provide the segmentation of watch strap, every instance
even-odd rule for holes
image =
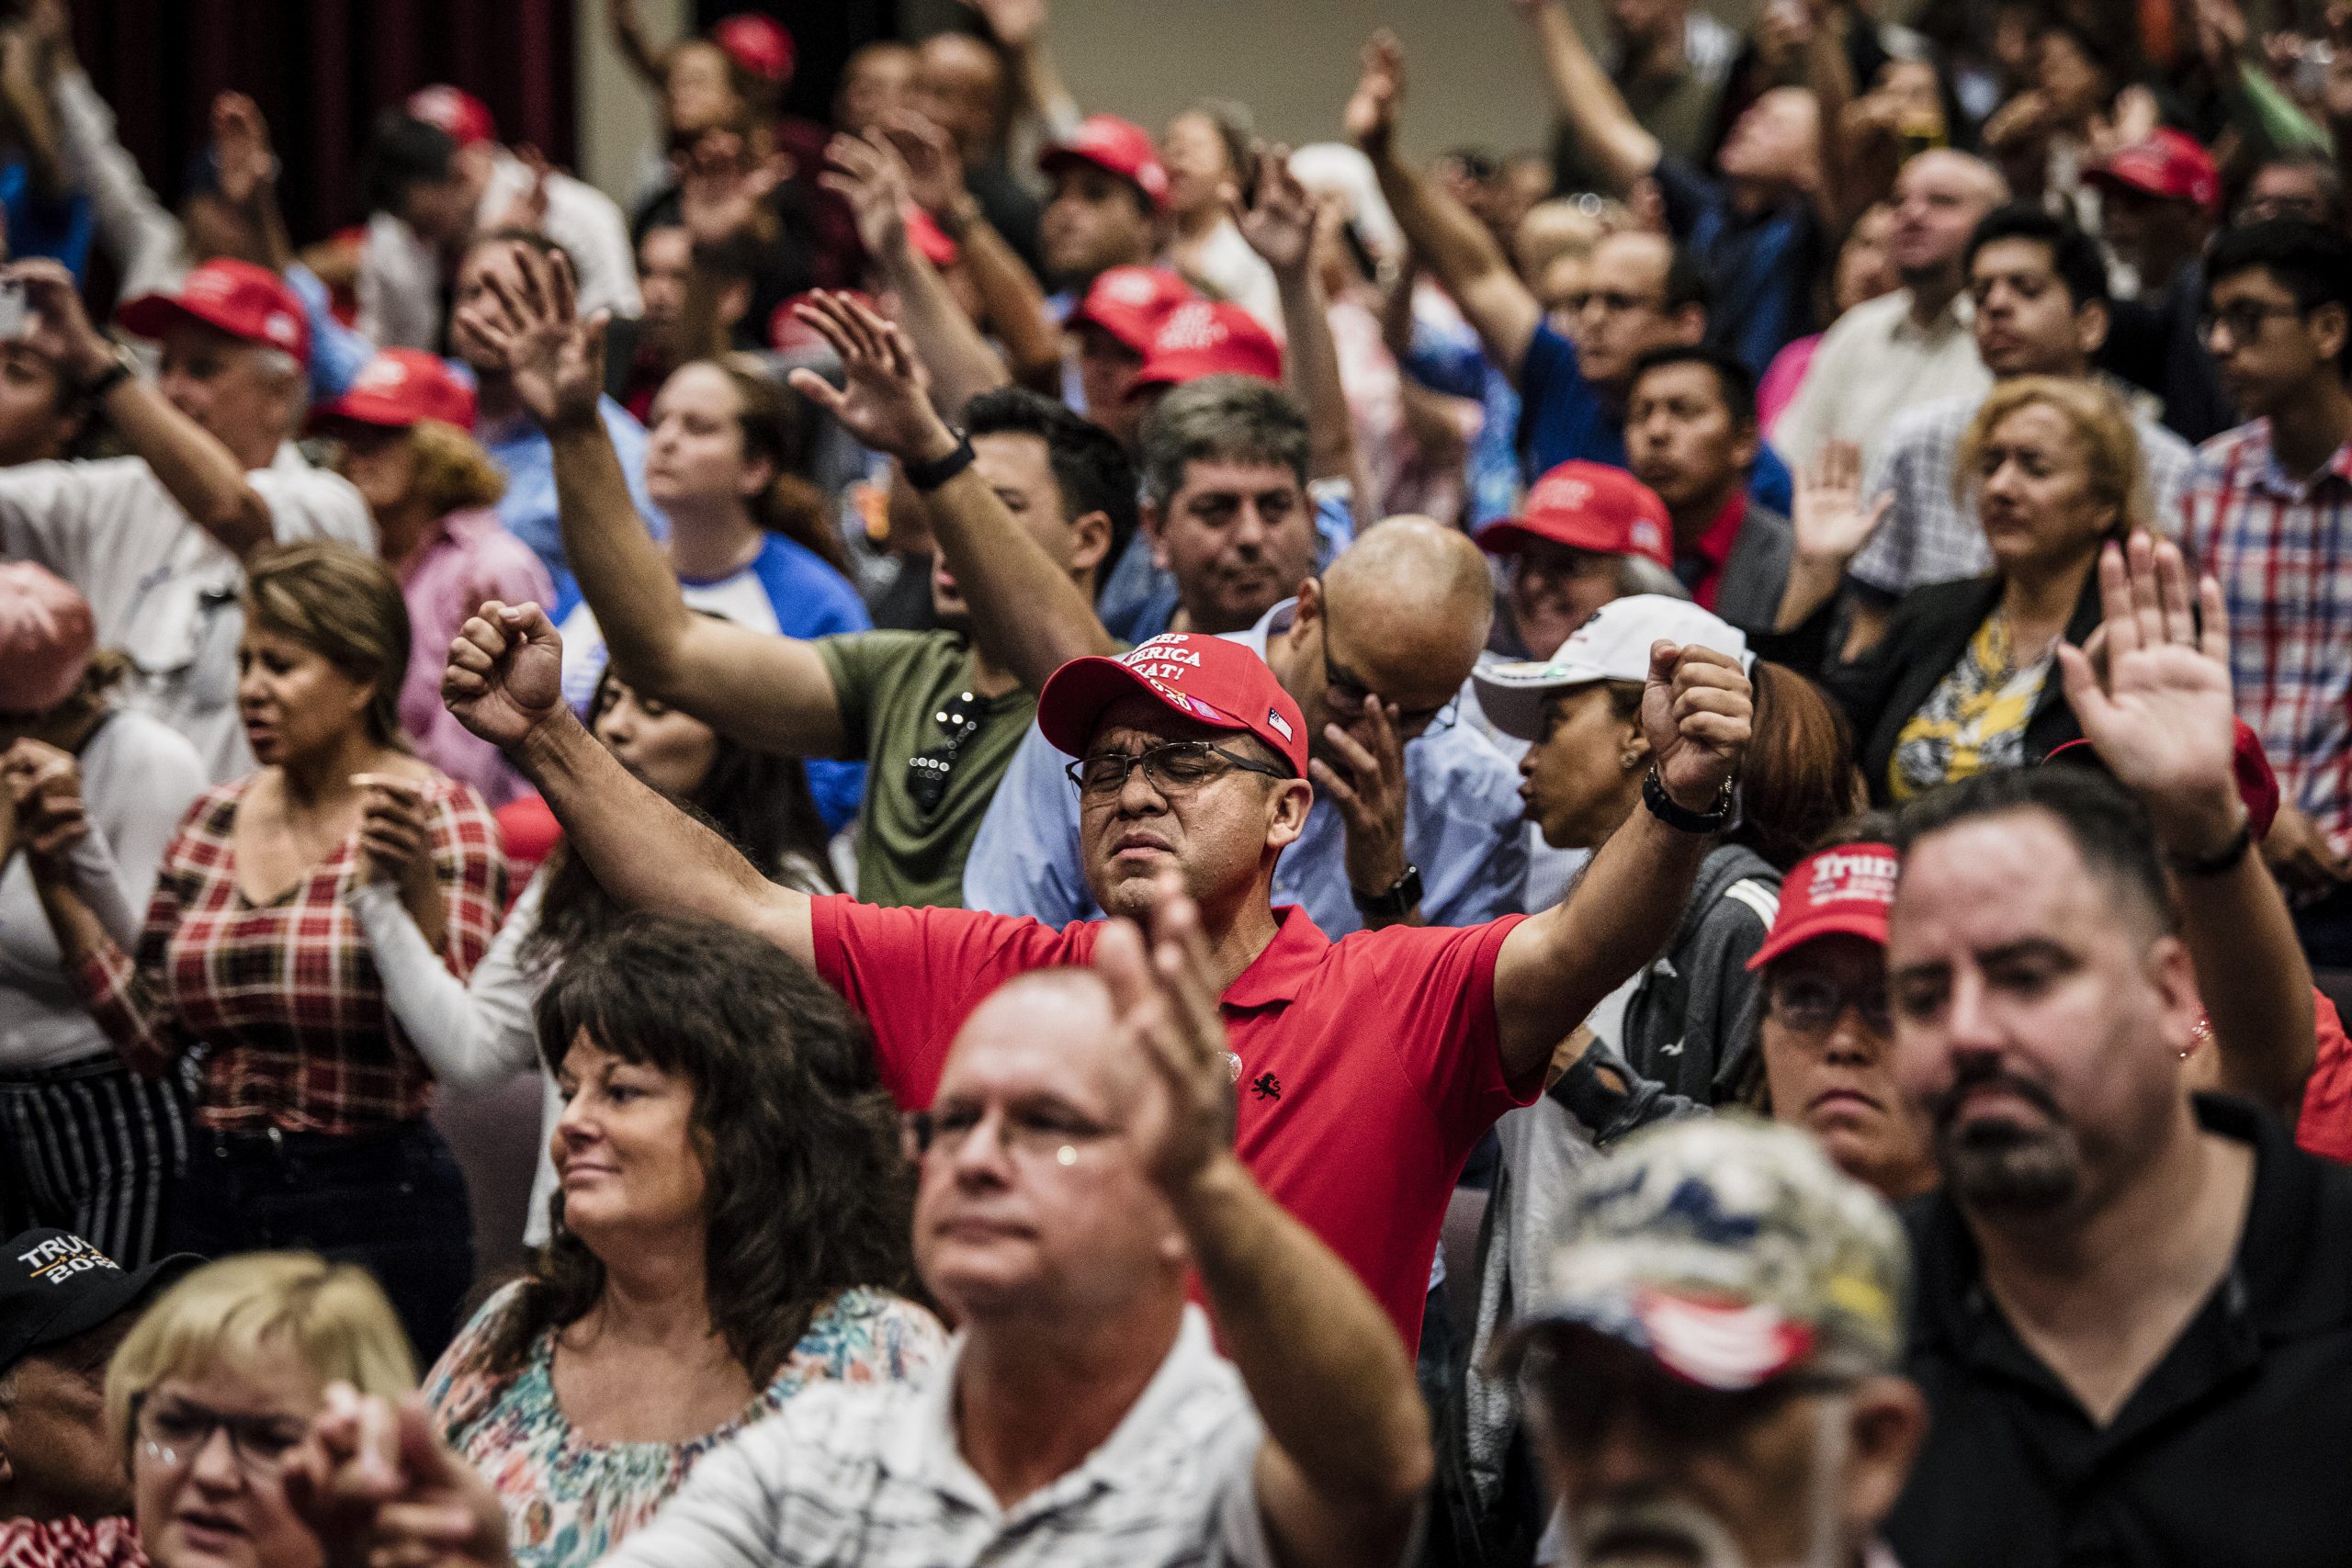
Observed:
[[[1419,904],[1423,892],[1421,877],[1417,866],[1408,864],[1402,875],[1382,893],[1368,896],[1351,887],[1351,897],[1359,913],[1369,919],[1400,919]]]
[[[1693,811],[1677,803],[1666,790],[1657,765],[1653,762],[1643,778],[1642,795],[1645,807],[1668,827],[1686,833],[1711,835],[1729,827],[1734,815],[1735,785],[1731,779],[1724,780],[1713,807],[1705,812]]]
[[[956,447],[941,457],[924,462],[902,462],[902,470],[910,485],[919,492],[934,491],[960,474],[975,461],[976,454],[968,435],[957,429]]]

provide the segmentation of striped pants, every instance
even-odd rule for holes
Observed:
[[[31,1074],[0,1077],[0,1237],[37,1225],[65,1228],[88,1240],[126,1268],[138,1268],[155,1257],[169,1194],[186,1167],[188,1146],[187,1109],[176,1083],[140,1078],[110,1053]]]

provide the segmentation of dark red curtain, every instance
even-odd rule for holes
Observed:
[[[574,142],[573,0],[80,0],[74,8],[74,38],[85,67],[119,118],[122,139],[167,205],[177,202],[190,157],[202,145],[209,106],[216,93],[231,88],[252,95],[268,118],[282,167],[281,201],[298,245],[365,217],[363,152],[375,114],[426,83],[448,81],[481,97],[494,113],[503,141],[536,143],[558,164],[571,164]]]

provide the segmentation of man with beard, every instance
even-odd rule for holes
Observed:
[[[1549,1265],[1546,1288],[1504,1350],[1557,1506],[1534,1560],[1583,1566],[1891,1568],[1877,1529],[1899,1492],[1928,1421],[1918,1391],[1896,1373],[1909,1268],[1900,1224],[1872,1191],[1838,1171],[1812,1138],[1795,1130],[1729,1116],[1673,1122],[1630,1137],[1580,1177]]]
[[[2186,897],[2241,867],[2251,847],[2246,817],[2224,786],[2155,792],[2156,817],[2112,779],[2071,769],[1984,773],[1909,807],[1897,834],[1905,857],[1887,951],[1898,1077],[1929,1116],[1944,1188],[1910,1216],[1919,1284],[1907,1360],[1933,1411],[1929,1439],[1887,1530],[1905,1565],[2352,1562],[2352,1520],[2335,1501],[2352,1417],[2340,1392],[2352,1373],[2352,1173],[2295,1150],[2284,1127],[2244,1102],[2184,1091],[2202,1007],[2165,881],[2165,855]],[[2183,778],[2197,771],[2187,740],[2150,738]]]

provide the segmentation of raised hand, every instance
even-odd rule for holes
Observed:
[[[1797,476],[1792,522],[1797,553],[1816,561],[1834,561],[1841,568],[1858,553],[1885,516],[1894,498],[1891,491],[1865,506],[1861,499],[1862,466],[1858,445],[1849,441],[1833,440],[1825,443],[1812,466]]]
[[[893,150],[899,154],[909,197],[934,217],[948,217],[967,197],[963,156],[953,137],[933,120],[910,110],[893,110],[885,117],[883,126]]]
[[[1348,137],[1368,154],[1377,157],[1385,153],[1391,141],[1405,94],[1405,62],[1402,43],[1391,30],[1382,28],[1363,48],[1359,83],[1344,111],[1344,128]]]
[[[980,16],[997,42],[1009,51],[1017,52],[1031,47],[1045,29],[1047,20],[1046,0],[961,0],[962,4]]]
[[[697,244],[718,244],[740,234],[763,232],[770,224],[766,200],[786,175],[779,159],[753,160],[741,137],[731,131],[712,130],[696,139],[685,158],[680,179],[681,222]]]
[[[910,463],[933,460],[956,450],[956,438],[930,403],[928,375],[899,329],[847,294],[816,292],[793,307],[796,315],[827,340],[842,361],[844,385],[838,389],[810,368],[795,369],[789,378],[792,386],[831,413],[851,435],[868,447]]]
[[[1651,648],[1651,663],[1642,705],[1642,723],[1662,785],[1676,803],[1693,812],[1713,812],[1725,784],[1736,777],[1739,761],[1751,737],[1752,689],[1736,658],[1702,647],[1658,640]]]
[[[285,1461],[280,1483],[288,1505],[319,1539],[329,1564],[434,1565],[437,1568],[504,1568],[511,1562],[505,1513],[494,1491],[436,1437],[420,1394],[406,1395],[397,1405],[379,1396],[365,1396],[339,1382],[326,1390],[325,1407]]]
[[[841,196],[850,207],[861,243],[869,254],[878,258],[896,257],[907,249],[906,208],[912,199],[906,164],[887,139],[871,131],[865,138],[838,135],[827,145],[827,162],[831,166],[818,176],[820,186]]]
[[[504,749],[520,745],[535,728],[557,716],[561,708],[561,640],[542,609],[535,604],[509,605],[494,600],[485,602],[453,640],[441,687],[446,706],[470,732]]]
[[[1314,199],[1288,168],[1290,149],[1280,145],[1257,152],[1256,201],[1245,209],[1238,193],[1228,189],[1227,208],[1247,243],[1279,276],[1300,274],[1310,259],[1319,212]]]
[[[254,100],[241,93],[224,92],[215,97],[210,111],[212,149],[220,195],[238,208],[247,206],[277,182],[280,167],[271,146],[266,122]]]
[[[1235,1066],[1219,1010],[1219,991],[1199,912],[1173,873],[1167,873],[1155,887],[1148,951],[1144,934],[1125,919],[1106,922],[1095,945],[1093,965],[1111,993],[1119,1038],[1147,1058],[1164,1094],[1146,1100],[1130,1132],[1156,1184],[1177,1200],[1220,1157],[1230,1157],[1235,1122]]]
[[[52,865],[88,834],[89,825],[77,761],[72,754],[43,741],[20,738],[0,756],[0,780],[13,816],[15,841],[24,849],[37,871]]]
[[[22,340],[30,350],[62,368],[73,381],[87,382],[113,364],[113,348],[90,322],[73,276],[60,262],[36,256],[0,266],[0,277],[22,283],[28,312],[28,331]]]
[[[486,291],[458,308],[454,332],[469,340],[475,354],[508,372],[526,410],[544,426],[582,424],[595,420],[605,378],[604,356],[606,313],[601,311],[584,323],[577,319],[575,282],[570,262],[560,251],[547,255],[519,242],[509,244],[503,265],[494,262],[482,274]]]

